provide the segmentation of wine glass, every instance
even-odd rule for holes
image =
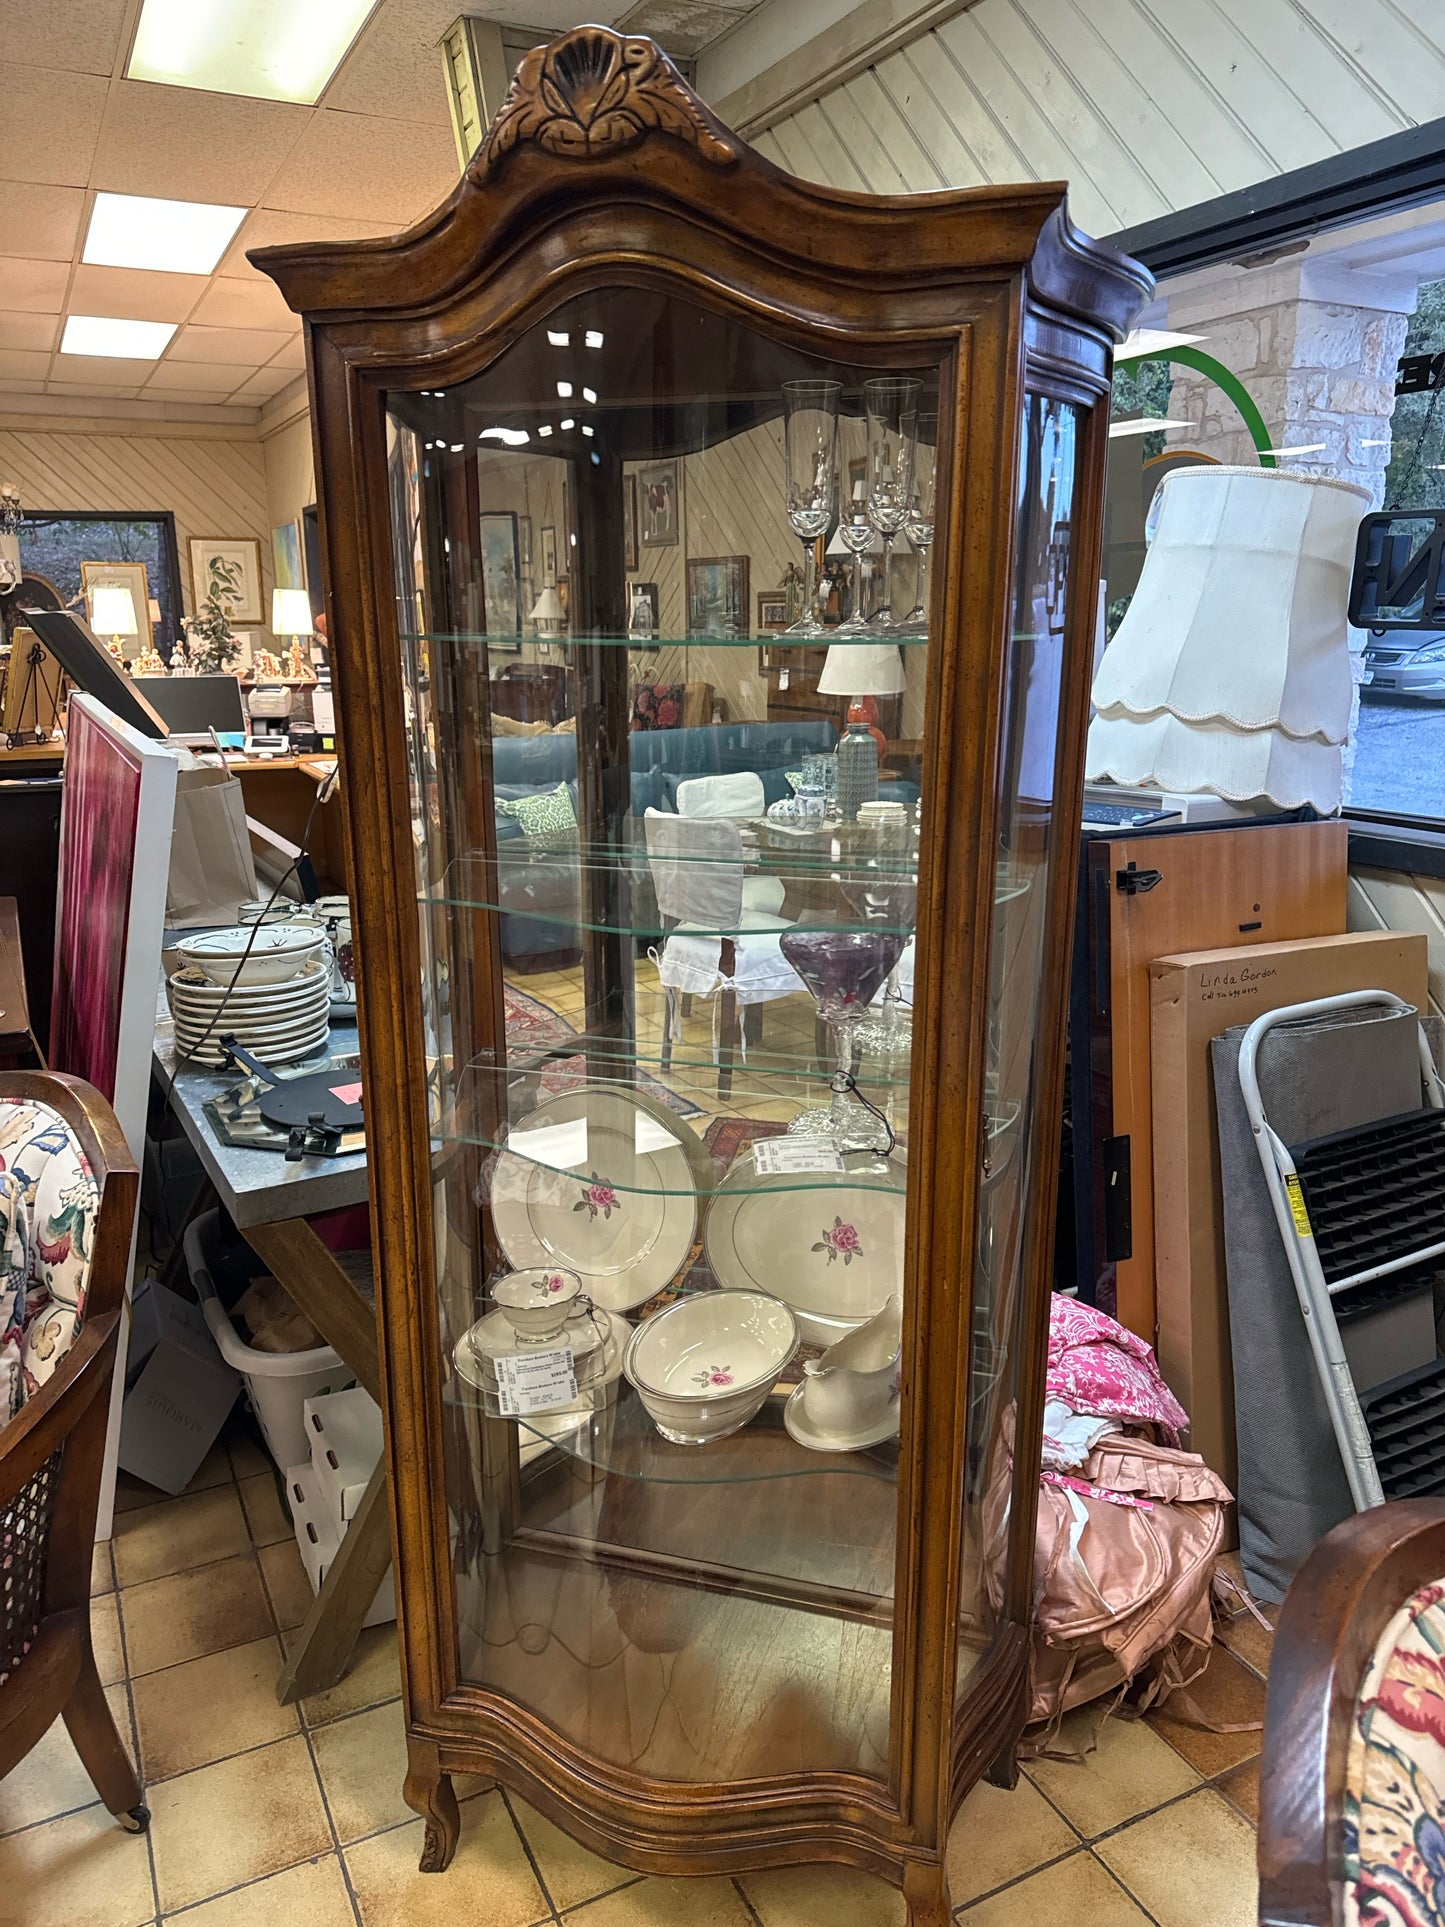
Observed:
[[[829,1138],[840,1150],[876,1147],[879,1134],[888,1130],[885,1123],[848,1100],[855,1088],[853,1032],[867,1019],[870,1004],[899,960],[908,938],[902,929],[811,927],[803,923],[781,933],[779,948],[814,999],[833,1039],[835,1058],[829,1107],[811,1107],[792,1118],[788,1134]]]
[[[914,453],[914,485],[912,502],[903,528],[919,558],[915,605],[898,628],[908,633],[926,637],[928,630],[928,557],[934,537],[935,494],[938,419],[936,412],[921,412],[917,418],[917,434]]]
[[[841,383],[833,380],[801,380],[784,383],[786,491],[788,523],[804,545],[803,613],[784,633],[790,636],[820,637],[828,633],[813,612],[814,595],[809,592],[809,572],[818,538],[826,534],[836,513],[837,493],[836,459]]]
[[[891,612],[891,557],[894,540],[908,518],[913,499],[917,404],[922,385],[921,379],[910,377],[882,377],[866,381],[863,392],[867,419],[867,517],[883,543],[883,600],[873,626],[884,631],[895,627]]]
[[[849,496],[841,506],[837,537],[853,557],[853,580],[852,609],[848,618],[827,633],[833,636],[873,634],[873,627],[864,614],[864,590],[863,553],[878,543],[878,536],[869,515],[866,480],[861,476],[852,486]]]

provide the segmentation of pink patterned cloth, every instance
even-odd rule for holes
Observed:
[[[1155,1425],[1161,1443],[1176,1447],[1189,1418],[1160,1376],[1153,1349],[1142,1339],[1100,1311],[1064,1296],[1054,1295],[1051,1306],[1047,1375],[1047,1398],[1063,1402],[1077,1412]]]

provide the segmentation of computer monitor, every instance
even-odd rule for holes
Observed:
[[[222,674],[167,677],[132,677],[132,685],[165,722],[172,739],[188,744],[209,744],[212,728],[220,735],[244,733],[248,727],[238,682],[234,674]]]

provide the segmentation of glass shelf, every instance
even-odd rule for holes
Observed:
[[[877,838],[867,824],[808,818],[724,819],[738,827],[743,856],[705,849],[666,855],[669,864],[703,874],[734,868],[741,859],[748,875],[776,876],[784,881],[824,878],[855,889],[877,882],[897,887],[917,885],[917,853],[877,853]],[[645,822],[630,818],[622,823],[615,840],[588,839],[570,829],[505,838],[497,843],[499,860],[512,851],[547,871],[603,870],[609,875],[648,878],[650,867]],[[669,822],[716,824],[716,818],[679,818],[662,811]],[[483,858],[457,858],[450,871]],[[1000,889],[1011,880],[1000,876]]]
[[[493,635],[478,631],[401,630],[401,640],[406,643],[481,645],[513,657],[523,644],[532,647],[543,645],[559,650],[577,646],[639,650],[734,648],[752,650],[798,650],[892,644],[902,648],[927,647],[927,635],[904,635],[892,630],[841,633],[831,628],[817,636],[789,636],[784,632],[769,632],[762,635],[708,634],[639,637],[628,635]]]
[[[795,1385],[780,1385],[748,1424],[735,1433],[707,1445],[679,1445],[661,1437],[632,1386],[622,1377],[611,1386],[578,1400],[579,1409],[494,1422],[517,1426],[523,1469],[549,1448],[607,1476],[658,1484],[691,1485],[728,1485],[832,1474],[896,1484],[899,1452],[897,1437],[879,1445],[848,1452],[818,1452],[797,1444],[785,1430],[782,1411]],[[452,1369],[444,1394],[446,1402],[484,1413],[484,1395]]]

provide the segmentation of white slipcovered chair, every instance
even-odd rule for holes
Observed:
[[[802,982],[780,951],[779,936],[791,923],[779,913],[784,888],[776,877],[756,880],[774,886],[751,905],[746,900],[745,853],[738,824],[726,817],[667,813],[648,807],[645,819],[647,853],[661,919],[667,934],[656,959],[664,991],[663,1070],[670,1068],[673,1039],[681,1033],[680,997],[716,998],[718,1095],[725,1100],[731,1093],[734,1033],[748,1009],[804,989]]]

